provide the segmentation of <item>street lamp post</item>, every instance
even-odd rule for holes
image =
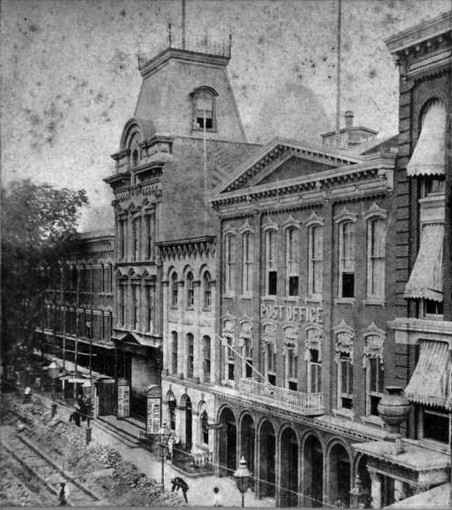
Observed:
[[[92,438],[92,430],[90,425],[91,411],[91,406],[86,405],[84,411],[86,414],[87,423],[86,432],[86,445],[88,445]],[[83,385],[84,395],[87,403],[91,404],[92,400],[92,390],[93,392],[92,384],[92,380],[86,381]],[[89,397],[85,394],[88,393]]]
[[[56,415],[57,405],[55,401],[55,393],[56,378],[58,377],[60,369],[59,368],[54,359],[53,359],[48,368],[48,372],[50,377],[52,381],[52,401],[51,414],[52,418]]]
[[[240,460],[238,469],[232,474],[236,480],[236,484],[238,489],[241,494],[242,498],[241,506],[244,507],[244,496],[249,486],[251,477],[252,477],[252,473],[248,470],[246,461],[243,455]]]
[[[171,431],[168,428],[165,422],[162,427],[159,429],[158,434],[160,438],[161,458],[161,478],[162,492],[164,492],[164,464],[165,454],[169,439],[171,435]]]

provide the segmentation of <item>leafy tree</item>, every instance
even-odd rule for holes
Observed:
[[[48,300],[50,287],[56,288],[60,282],[59,263],[69,254],[76,239],[76,229],[82,206],[88,203],[85,190],[72,191],[66,188],[58,189],[48,184],[35,184],[28,179],[11,183],[9,187],[1,190],[2,206],[1,214],[2,230],[1,243],[2,255],[1,278],[2,282],[1,305],[2,318],[1,329],[3,354],[20,343],[30,348],[34,330],[42,323],[46,300]]]

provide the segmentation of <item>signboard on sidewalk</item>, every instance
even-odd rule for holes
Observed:
[[[153,385],[148,387],[147,392],[147,411],[146,430],[147,434],[158,434],[161,424],[161,390],[160,386]]]

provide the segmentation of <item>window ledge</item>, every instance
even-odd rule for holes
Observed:
[[[355,301],[355,298],[338,298],[334,300],[335,305],[354,305]]]
[[[202,310],[204,312],[212,312],[212,308],[210,307],[203,307]]]
[[[323,298],[320,296],[309,296],[311,297],[307,297],[306,300],[307,303],[316,303],[320,304],[323,302]]]
[[[238,297],[243,300],[251,300],[253,299],[253,295],[251,294],[242,294]]]
[[[276,301],[277,297],[276,295],[263,295],[261,299],[266,300],[272,301]]]
[[[387,301],[383,299],[375,298],[366,298],[368,299],[364,300],[364,305],[369,306],[377,306],[386,307],[387,303]]]
[[[173,310],[177,310],[179,307],[176,305],[170,305],[169,308]]]
[[[384,421],[379,417],[374,415],[368,415],[366,416],[362,416],[361,419],[362,423],[370,425],[377,426],[383,429],[385,425]]]
[[[224,293],[223,296],[224,298],[235,299],[235,297],[236,297],[234,293],[227,292],[229,293]]]
[[[235,385],[234,381],[228,380],[222,380],[221,383],[224,386],[231,387],[229,388],[234,388],[235,386]]]
[[[333,410],[332,411],[334,416],[337,417],[345,418],[351,420],[353,420],[353,410],[343,409],[335,409]]]
[[[297,302],[299,299],[299,295],[295,296],[285,296],[284,300],[287,302]]]

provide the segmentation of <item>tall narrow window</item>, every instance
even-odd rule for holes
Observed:
[[[178,369],[178,336],[177,332],[173,331],[171,333],[171,372],[173,375],[177,375]]]
[[[136,331],[139,327],[139,293],[140,287],[137,285],[133,285],[132,288],[132,315],[133,327]]]
[[[186,304],[188,308],[190,308],[194,307],[194,280],[193,273],[189,272],[187,275],[186,280],[186,285],[187,299]]]
[[[126,255],[126,220],[124,219],[120,219],[119,222],[119,258],[120,260],[124,260]]]
[[[206,89],[199,89],[194,96],[194,129],[202,129],[211,130],[215,128],[215,103],[214,92]]]
[[[286,387],[290,390],[297,391],[298,387],[298,359],[295,348],[288,345],[286,355],[287,356],[286,363],[287,376],[286,383]]]
[[[315,349],[309,349],[308,370],[308,393],[317,393],[321,392],[321,363],[319,350]]]
[[[276,230],[267,230],[265,234],[265,246],[266,266],[267,280],[266,284],[267,288],[267,295],[277,295],[277,280],[276,249]]]
[[[120,293],[119,294],[119,322],[121,326],[125,325],[126,318],[125,313],[126,308],[125,295],[125,286],[122,284],[120,284],[119,289]]]
[[[137,218],[133,220],[132,227],[132,257],[134,261],[139,260],[140,256],[140,229],[141,219]]]
[[[308,235],[308,248],[309,254],[308,277],[308,292],[309,296],[322,296],[323,276],[323,228],[319,225],[314,225],[309,228]]]
[[[235,238],[233,234],[227,234],[225,237],[225,293],[234,293],[234,285],[235,273],[234,269],[235,265]]]
[[[345,221],[339,224],[339,289],[340,291],[339,296],[345,298],[353,298],[355,294],[355,264],[354,241],[354,224],[350,221]]]
[[[242,236],[242,290],[243,294],[250,294],[252,291],[253,267],[253,260],[254,256],[253,249],[253,240],[251,232],[245,232]]]
[[[194,339],[193,334],[189,333],[186,335],[187,349],[187,378],[191,379],[194,375]]]
[[[230,337],[226,337],[225,356],[225,379],[230,381],[234,381],[235,358],[233,347],[233,339]]]
[[[385,221],[381,218],[373,218],[368,221],[367,270],[368,268],[367,289],[367,298],[384,299],[385,267]]]
[[[297,259],[297,229],[293,227],[286,229],[286,282],[287,294],[290,296],[298,296],[299,292],[299,265]]]
[[[146,246],[146,258],[151,261],[154,257],[154,238],[155,224],[154,226],[155,217],[152,213],[145,216],[146,220],[145,224],[146,232],[145,236]]]
[[[266,361],[267,381],[272,385],[276,385],[276,356],[275,347],[272,342],[267,342],[265,347]]]
[[[339,407],[343,409],[353,409],[353,367],[350,355],[351,354],[342,352],[340,354],[338,370],[338,381],[339,385],[338,389]]]
[[[204,360],[203,359],[204,380],[206,382],[210,382],[211,378],[211,340],[209,336],[203,336],[203,354]]]
[[[205,271],[203,275],[203,298],[204,308],[207,309],[211,309],[212,303],[212,296],[211,279],[209,271]]]
[[[253,372],[253,357],[252,338],[243,338],[243,356],[244,368],[243,373],[244,377],[248,378],[252,378]]]
[[[113,275],[111,263],[104,266],[105,272],[104,280],[105,284],[105,292],[108,293],[112,293],[112,273]]]
[[[208,420],[208,415],[206,411],[204,410],[201,415],[201,435],[202,443],[206,445],[210,444],[209,443],[209,439]]]
[[[152,332],[153,330],[153,289],[151,286],[147,286],[146,289],[146,317],[147,331]]]
[[[367,388],[366,414],[371,415],[378,416],[378,412],[377,407],[379,402],[383,395],[384,389],[384,376],[383,365],[379,357],[368,357],[367,360],[366,376]]]
[[[171,276],[171,305],[173,306],[177,306],[178,304],[178,289],[179,287],[177,277],[177,273],[173,272]]]

